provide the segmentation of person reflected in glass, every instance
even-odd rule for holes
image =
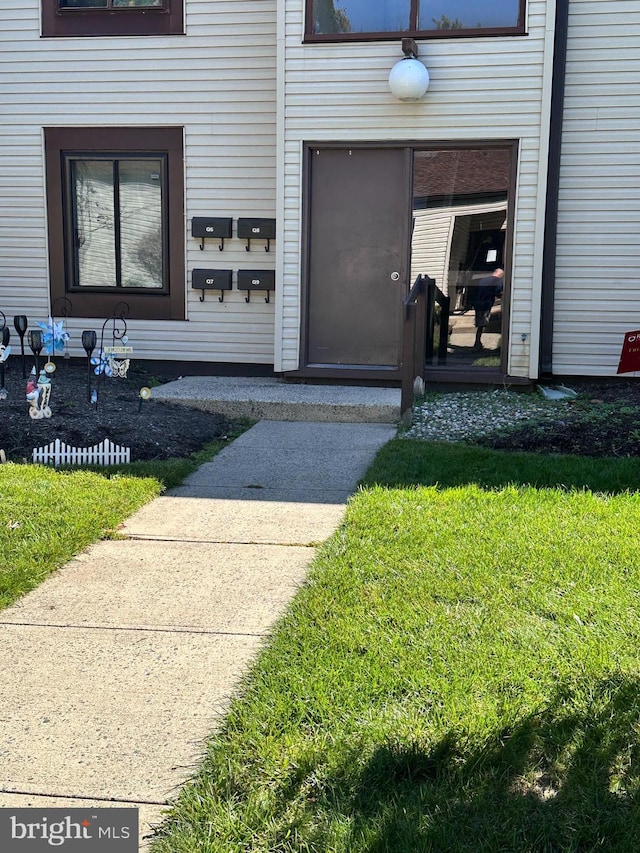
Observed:
[[[481,338],[485,328],[490,323],[491,310],[497,297],[502,293],[503,288],[504,270],[501,268],[496,268],[491,275],[484,278],[478,282],[474,306],[475,312],[475,317],[474,324],[476,328],[476,333],[473,351],[479,351],[483,349]]]

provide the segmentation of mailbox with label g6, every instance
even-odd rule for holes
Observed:
[[[232,236],[232,217],[192,217],[192,236],[201,238],[200,250],[204,249],[204,241],[209,238],[221,240],[218,247],[222,252],[224,245],[224,239]]]
[[[270,291],[275,291],[275,271],[271,270],[238,270],[237,277],[237,284],[238,290],[243,290],[248,291],[244,301],[250,302],[251,291],[266,291],[265,302],[270,302]]]
[[[192,272],[192,288],[201,290],[200,302],[204,302],[206,290],[220,290],[219,302],[224,301],[224,290],[232,290],[232,270],[206,269],[194,269]]]
[[[276,237],[276,219],[254,218],[239,218],[237,223],[238,231],[238,238],[247,240],[246,251],[250,251],[251,240],[266,240],[265,252],[270,250],[270,241]]]

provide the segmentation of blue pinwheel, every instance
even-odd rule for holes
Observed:
[[[47,323],[42,322],[37,324],[43,330],[43,343],[44,353],[52,356],[58,353],[64,353],[65,345],[69,340],[69,336],[64,325],[64,320],[56,323],[50,316]]]
[[[110,355],[101,350],[100,350],[98,354],[90,359],[90,363],[94,366],[94,373],[97,375],[104,374],[109,377],[113,376],[113,372],[110,361]]]

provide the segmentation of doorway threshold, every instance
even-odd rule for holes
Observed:
[[[358,365],[328,365],[313,364],[299,368],[294,371],[287,371],[284,375],[287,380],[302,380],[306,379],[321,380],[332,382],[356,384],[365,383],[385,384],[395,387],[401,382],[401,372],[399,368],[374,366],[370,367]]]
[[[513,376],[503,373],[498,369],[484,369],[466,370],[454,368],[424,368],[423,377],[426,384],[466,386],[471,387],[479,385],[493,385],[501,387],[508,386],[520,386],[525,387],[534,385],[534,380],[524,377]]]

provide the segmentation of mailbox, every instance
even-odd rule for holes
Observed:
[[[270,291],[275,291],[275,271],[271,270],[238,270],[237,277],[237,284],[238,290],[248,291],[244,301],[249,302],[252,291],[266,291],[265,302],[270,302]]]
[[[224,247],[224,239],[232,237],[232,218],[220,217],[216,218],[206,217],[192,217],[192,236],[201,238],[201,243],[200,248],[204,250],[204,243],[205,239],[218,239],[221,241],[218,246],[221,252]]]
[[[216,290],[220,291],[219,302],[224,301],[224,291],[232,289],[232,270],[206,269],[194,269],[192,272],[192,288],[201,290],[200,302],[204,302],[206,290]]]
[[[276,219],[252,218],[239,218],[237,223],[238,231],[238,238],[247,240],[246,251],[250,251],[250,246],[251,240],[266,240],[265,252],[270,250],[270,241],[276,237]]]

